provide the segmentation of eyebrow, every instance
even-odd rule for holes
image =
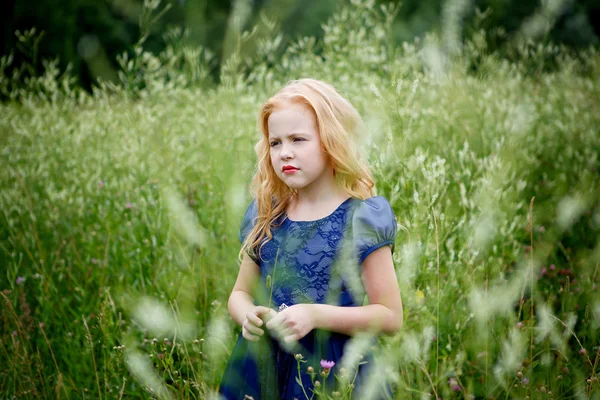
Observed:
[[[293,132],[286,135],[284,135],[284,137],[299,136],[308,136],[308,133],[302,132]],[[279,136],[269,134],[269,139],[279,139]]]

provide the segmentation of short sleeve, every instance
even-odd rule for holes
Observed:
[[[395,243],[397,227],[396,219],[390,204],[385,197],[376,196],[367,199],[361,202],[357,205],[353,215],[352,224],[352,229],[354,237],[355,248],[360,266],[368,256],[374,251],[386,245],[390,245],[393,253]]]
[[[248,207],[242,219],[239,234],[239,239],[242,244],[252,229],[253,229],[258,212],[257,207],[256,200],[253,200]],[[258,260],[253,254],[249,254],[252,259],[258,264]]]

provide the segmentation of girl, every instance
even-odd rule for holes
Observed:
[[[361,119],[354,107],[330,85],[314,79],[303,79],[290,82],[262,106],[259,115],[259,124],[262,136],[255,148],[258,158],[258,167],[252,182],[253,200],[243,218],[240,231],[241,251],[241,267],[228,303],[229,314],[242,330],[224,374],[219,392],[227,399],[310,399],[314,387],[308,371],[318,370],[320,359],[329,361],[321,364],[330,375],[317,374],[315,386],[334,386],[339,367],[346,342],[358,331],[374,331],[392,334],[400,329],[403,317],[402,304],[392,259],[397,224],[391,206],[385,198],[373,195],[373,180],[367,165],[360,159],[354,138],[361,126]],[[358,368],[354,394],[358,391],[372,359],[370,354]],[[297,366],[298,357],[305,362],[299,374]],[[371,304],[362,306],[365,291]],[[351,279],[353,263],[357,279]],[[349,247],[351,258],[343,257]]]

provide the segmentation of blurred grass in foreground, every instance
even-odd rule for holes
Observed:
[[[303,37],[275,63],[268,57],[280,39],[272,26],[273,39],[260,39],[253,59],[232,55],[216,87],[206,80],[202,51],[177,45],[178,32],[172,31],[173,45],[155,56],[138,47],[136,59],[122,59],[119,83],[104,82],[90,96],[48,62],[45,75],[29,78],[1,76],[0,89],[9,100],[0,106],[1,191],[0,260],[5,278],[0,287],[0,393],[21,398],[208,398],[216,388],[238,331],[227,316],[226,302],[237,273],[238,231],[241,217],[250,199],[246,189],[255,162],[256,116],[260,104],[290,79],[308,76],[331,82],[358,107],[367,125],[363,146],[375,174],[379,194],[387,197],[408,233],[399,233],[395,261],[407,317],[401,334],[382,340],[386,349],[379,371],[397,384],[396,398],[598,398],[600,303],[598,289],[600,250],[599,163],[600,141],[600,59],[597,48],[575,55],[565,48],[519,40],[513,45],[519,61],[510,63],[486,51],[485,36],[502,33],[481,31],[450,52],[435,36],[397,48],[387,45],[394,9],[374,9],[370,2],[353,1],[328,22],[322,44]]]

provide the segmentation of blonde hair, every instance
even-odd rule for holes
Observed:
[[[257,169],[251,183],[250,193],[256,199],[257,215],[253,228],[246,237],[239,254],[240,260],[245,252],[251,251],[255,254],[254,249],[272,238],[271,230],[276,220],[284,214],[293,196],[297,192],[283,183],[273,170],[270,155],[268,120],[273,111],[290,103],[299,103],[308,107],[315,115],[323,151],[328,155],[334,171],[335,182],[351,197],[365,199],[373,196],[373,178],[367,163],[362,160],[356,142],[356,136],[364,128],[360,115],[350,102],[340,95],[333,86],[322,81],[306,78],[290,81],[277,93],[263,104],[258,115],[258,123],[262,136],[255,146],[258,159]]]

